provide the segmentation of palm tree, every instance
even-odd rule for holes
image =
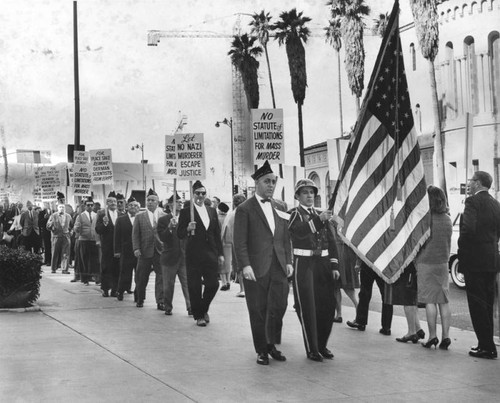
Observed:
[[[360,100],[364,86],[364,68],[365,54],[363,40],[363,34],[364,26],[363,17],[369,15],[370,9],[363,0],[329,0],[327,5],[331,6],[331,11],[332,17],[341,17],[340,24],[346,51],[345,58],[345,62],[349,85],[353,94],[355,94],[357,111],[359,114],[360,106]]]
[[[383,38],[385,31],[386,30],[389,18],[389,14],[387,13],[384,14],[380,13],[378,18],[373,19],[374,23],[373,27],[372,28],[372,33],[379,36]]]
[[[270,22],[271,18],[270,14],[263,10],[259,13],[254,13],[252,17],[253,19],[249,25],[251,26],[251,34],[255,35],[258,39],[264,49],[267,64],[273,108],[276,108],[275,98],[271,71],[269,58],[268,53],[267,44],[269,40],[269,33],[271,30],[271,26]]]
[[[228,53],[234,66],[241,74],[248,105],[249,108],[258,108],[259,104],[259,96],[258,71],[259,63],[256,58],[262,54],[262,47],[254,45],[257,38],[250,36],[247,34],[240,35],[235,35],[231,44],[232,48]]]
[[[418,40],[423,57],[428,60],[431,86],[434,121],[434,162],[437,184],[447,194],[444,161],[444,148],[441,127],[441,120],[438,105],[438,98],[434,62],[438,50],[439,38],[437,4],[441,2],[436,0],[412,0],[410,2],[415,23]]]
[[[311,18],[303,16],[303,12],[298,13],[295,8],[288,12],[281,12],[280,19],[273,27],[275,34],[280,46],[284,43],[286,47],[289,68],[291,79],[291,85],[293,96],[298,108],[299,142],[300,166],[305,167],[303,129],[302,114],[302,106],[305,98],[307,83],[306,63],[305,56],[305,50],[302,42],[306,43],[311,31],[304,25],[311,20]]]
[[[340,67],[341,63],[340,58],[340,50],[342,46],[341,34],[340,23],[340,17],[335,17],[330,19],[328,27],[324,28],[326,32],[325,31],[326,42],[330,44],[335,50],[337,55],[338,77],[339,108],[340,124],[340,136],[343,136],[343,117],[342,106],[341,83],[341,76]]]

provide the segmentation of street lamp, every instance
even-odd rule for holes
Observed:
[[[146,183],[145,168],[145,164],[149,161],[145,160],[144,159],[144,144],[142,143],[131,147],[131,150],[136,150],[140,149],[141,151],[141,160],[142,170],[143,186],[143,190],[146,191]]]
[[[231,181],[232,189],[231,193],[234,197],[235,192],[234,175],[234,153],[233,149],[234,143],[233,145],[234,140],[233,135],[233,122],[232,118],[229,119],[225,118],[221,121],[217,121],[215,124],[215,127],[219,128],[220,124],[224,124],[230,128],[231,140]]]

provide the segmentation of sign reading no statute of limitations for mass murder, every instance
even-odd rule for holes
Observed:
[[[175,135],[175,142],[177,153],[177,180],[204,180],[206,176],[205,165],[205,160],[204,141],[202,133],[184,133]]]
[[[278,164],[284,164],[284,150],[283,113],[283,109],[251,109],[252,121],[252,136],[253,156],[254,164],[260,165],[267,160],[271,163]]]

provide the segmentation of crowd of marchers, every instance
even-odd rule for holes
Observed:
[[[198,180],[192,186],[192,200],[183,201],[177,193],[162,202],[152,188],[147,193],[144,210],[132,196],[127,200],[119,193],[109,192],[104,207],[90,197],[84,198],[74,210],[66,201],[64,194],[57,192],[57,202],[38,207],[30,201],[0,207],[0,225],[1,243],[13,248],[21,248],[41,254],[51,273],[75,274],[69,281],[100,285],[102,296],[123,301],[126,294],[132,294],[136,308],[143,308],[150,274],[155,271],[154,297],[157,309],[169,316],[173,314],[173,299],[176,280],[180,283],[188,315],[193,317],[197,326],[204,327],[210,323],[209,308],[218,291],[229,291],[232,282],[240,284],[237,296],[246,298],[252,337],[258,364],[268,366],[270,357],[277,361],[286,361],[286,357],[276,346],[281,344],[283,319],[287,307],[290,283],[293,289],[294,308],[300,322],[307,359],[318,362],[335,357],[327,346],[334,322],[342,322],[341,288],[356,306],[356,318],[346,324],[351,328],[365,331],[373,285],[377,283],[383,299],[380,334],[391,336],[393,305],[403,305],[408,325],[408,332],[395,340],[416,344],[427,336],[419,323],[416,307],[425,306],[429,334],[427,340],[420,343],[423,347],[447,350],[451,346],[448,266],[452,228],[445,192],[434,186],[427,187],[431,220],[431,234],[414,261],[394,284],[386,284],[369,264],[360,260],[340,238],[331,211],[321,211],[313,206],[319,189],[312,180],[300,179],[295,186],[296,207],[289,210],[284,202],[273,198],[278,178],[266,161],[252,176],[255,182],[255,194],[247,200],[241,193],[233,197],[231,208],[216,197],[208,198],[205,186]],[[460,266],[466,278],[468,303],[472,322],[478,341],[469,352],[472,357],[494,359],[498,356],[493,339],[493,311],[496,275],[500,268],[498,245],[500,237],[500,205],[488,192],[493,180],[487,172],[476,171],[469,184],[469,193],[460,224],[459,252]],[[437,333],[438,311],[441,318],[441,341]],[[358,301],[355,288],[360,288]]]

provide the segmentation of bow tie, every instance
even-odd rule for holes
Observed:
[[[269,202],[270,204],[271,200],[269,199],[264,199],[260,200],[262,204],[263,203]]]

